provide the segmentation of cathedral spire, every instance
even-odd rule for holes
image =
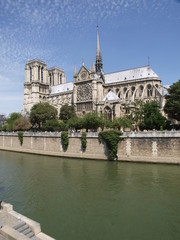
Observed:
[[[100,48],[99,34],[98,27],[97,25],[97,41],[96,56],[96,62],[95,66],[96,68],[96,72],[99,76],[101,74],[103,65],[102,62],[102,58]]]

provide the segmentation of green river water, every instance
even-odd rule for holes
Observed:
[[[0,151],[0,199],[10,203],[14,206],[14,210],[33,219],[41,223],[42,231],[48,234],[58,240],[116,240],[180,240],[180,166],[174,165],[144,164],[114,162],[70,159],[66,159],[55,157],[49,157]]]

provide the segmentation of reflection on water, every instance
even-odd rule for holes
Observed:
[[[173,165],[139,164],[85,160],[78,160],[14,153],[0,151],[0,198],[14,205],[15,210],[41,223],[42,231],[58,239],[84,239],[89,240],[94,239],[99,240],[103,239],[142,240],[172,240],[180,239],[180,166]]]

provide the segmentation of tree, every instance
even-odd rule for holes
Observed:
[[[160,112],[158,105],[156,101],[151,101],[153,102],[148,102],[144,104],[143,111],[143,119],[141,124],[140,125],[140,129],[142,130],[144,129],[151,130],[155,129],[159,130],[165,127],[166,125],[166,119]]]
[[[165,113],[167,113],[168,117],[174,119],[178,121],[180,121],[180,79],[179,81],[171,85],[168,90],[168,95],[165,96],[166,100],[165,106],[164,109]]]
[[[84,124],[84,119],[80,117],[75,116],[75,117],[70,118],[67,123],[69,127],[69,128],[74,129],[77,131],[78,130],[83,128]]]
[[[70,106],[66,104],[62,106],[60,110],[59,118],[65,122],[66,122],[71,118],[76,116],[75,110],[73,106]]]
[[[17,119],[14,124],[13,130],[18,131],[26,131],[30,129],[31,128],[31,124],[28,119],[24,117],[21,117]]]
[[[10,114],[9,118],[7,118],[7,127],[6,125],[7,131],[13,131],[14,129],[14,125],[17,119],[21,118],[23,116],[21,114],[17,112],[14,112]]]
[[[137,100],[132,103],[130,104],[133,106],[131,110],[130,116],[132,123],[133,124],[135,129],[139,130],[139,127],[143,120],[143,113],[144,105],[145,103],[141,100]]]
[[[50,119],[52,120],[48,120],[43,124],[42,129],[44,131],[50,131],[52,132],[57,131],[68,130],[68,128],[67,123],[66,125],[63,121],[55,119]]]
[[[101,120],[97,113],[93,112],[88,112],[90,113],[85,114],[83,118],[84,120],[84,124],[83,124],[84,126],[82,127],[86,128],[86,131],[88,131],[88,129],[95,130],[95,132],[98,128],[99,127],[101,126],[101,122],[100,122]]]
[[[30,113],[30,121],[33,127],[37,127],[39,130],[43,124],[48,120],[55,119],[57,118],[57,109],[49,104],[50,103],[45,102],[43,103],[38,103],[33,106]]]

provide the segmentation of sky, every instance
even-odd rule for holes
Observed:
[[[100,45],[103,62],[103,71],[107,73],[144,66],[148,64],[148,56],[150,65],[155,72],[161,79],[163,85],[170,85],[180,79],[180,0],[0,0],[0,114],[8,115],[13,112],[21,112],[23,105],[23,99],[25,75],[25,65],[27,61],[36,58],[45,61],[48,67],[57,66],[65,70],[66,78],[67,82],[72,81],[74,67],[75,63],[78,71],[81,67],[83,58],[86,67],[91,69],[93,58],[95,61],[96,47],[96,26],[99,26]]]

